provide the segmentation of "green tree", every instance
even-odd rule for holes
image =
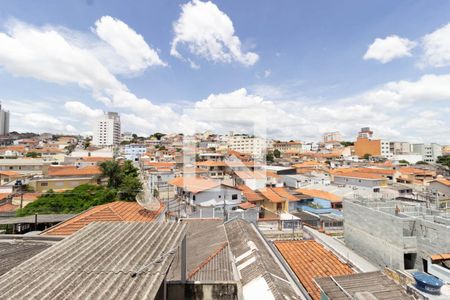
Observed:
[[[138,177],[138,169],[134,166],[132,162],[127,160],[127,162],[126,160],[122,166],[121,165],[121,169],[122,171],[124,176]]]
[[[416,164],[421,165],[428,165],[428,163],[424,161],[419,161],[417,162],[416,163]]]
[[[364,154],[363,158],[366,160],[369,160],[371,158],[371,154],[365,153],[367,154]]]
[[[276,148],[273,152],[274,157],[279,158],[281,157],[281,152],[277,149]]]
[[[111,161],[105,161],[99,164],[102,173],[101,176],[103,178],[108,178],[108,187],[111,188],[117,188],[121,185],[123,178],[122,169],[118,162],[114,160],[109,160]]]
[[[152,138],[156,138],[157,140],[161,140],[162,137],[166,135],[166,134],[161,133],[157,132],[153,134],[149,137]]]
[[[119,187],[119,191],[118,193],[121,200],[131,201],[135,201],[135,199],[138,193],[142,191],[142,184],[138,177],[127,175],[122,179],[122,183]]]
[[[344,141],[340,142],[341,145],[345,147],[352,146],[354,145],[354,142],[347,141]]]
[[[439,156],[437,160],[437,163],[450,168],[450,155],[446,155],[448,156]]]
[[[266,162],[273,162],[274,160],[274,156],[272,152],[268,152],[266,155]]]
[[[93,206],[99,205],[118,200],[117,199],[117,194],[115,190],[100,186],[85,184],[68,191],[57,193],[52,190],[49,190],[43,194],[36,200],[16,212],[16,216],[21,216],[39,214],[58,214],[79,213]]]
[[[36,158],[41,156],[41,154],[34,151],[26,153],[26,155],[24,156],[32,158]]]
[[[410,164],[407,160],[401,159],[403,160],[399,160],[400,165],[401,164],[405,164],[409,165]]]

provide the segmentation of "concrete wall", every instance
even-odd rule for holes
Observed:
[[[364,206],[348,201],[344,201],[344,237],[346,245],[371,261],[381,266],[386,266],[396,269],[403,269],[404,265],[403,256],[405,252],[403,237],[403,220],[393,215],[376,211]]]
[[[369,180],[354,178],[342,177],[334,174],[334,178],[333,182],[334,184],[343,185],[349,185],[366,187],[370,188],[382,186],[386,185],[386,181],[385,179],[381,180]]]

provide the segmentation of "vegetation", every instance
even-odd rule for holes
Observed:
[[[272,152],[268,152],[266,155],[266,162],[274,162],[274,154]]]
[[[277,149],[276,148],[273,152],[274,157],[276,158],[280,158],[281,156],[281,152]]]
[[[86,138],[83,143],[83,148],[86,149],[89,147],[90,147],[91,143],[91,139],[90,138]]]
[[[20,209],[16,212],[17,216],[21,216],[39,214],[56,214],[79,213],[93,206],[100,205],[117,200],[117,192],[113,189],[109,189],[105,187],[86,184],[77,187],[72,190],[59,193],[56,193],[51,190],[41,196],[35,201],[29,204],[22,209]]]
[[[437,163],[450,168],[450,156],[439,156],[437,160]]]
[[[139,179],[138,169],[133,166],[132,162],[128,161],[121,165],[116,161],[104,161],[100,166],[102,173],[99,177],[107,179],[107,186],[100,186],[85,184],[68,191],[62,192],[55,192],[51,190],[42,195],[35,201],[29,204],[24,208],[18,210],[16,214],[19,216],[38,214],[52,214],[79,213],[93,206],[99,205],[119,200],[134,201],[136,196],[142,189],[142,184]]]
[[[369,160],[371,157],[371,155],[367,153],[366,154],[365,153],[363,157],[365,160]]]
[[[153,134],[149,137],[152,138],[156,138],[157,140],[161,140],[162,137],[166,135],[167,134],[160,133],[158,132]]]
[[[400,160],[399,163],[401,164],[405,164],[409,165],[410,163],[406,160]]]
[[[347,141],[344,141],[340,142],[341,145],[345,147],[352,146],[354,145],[354,142]]]
[[[419,161],[415,164],[422,165],[428,165],[428,163],[424,161]]]
[[[24,156],[31,158],[36,158],[41,157],[41,154],[34,151],[33,151],[26,153],[26,155]]]

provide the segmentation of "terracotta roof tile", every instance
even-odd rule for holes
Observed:
[[[51,176],[70,176],[97,175],[101,174],[101,169],[97,166],[88,166],[80,168],[78,168],[75,166],[70,165],[68,166],[50,166],[48,170],[48,175]]]
[[[315,197],[319,198],[333,202],[340,202],[342,201],[342,197],[328,192],[314,189],[301,189],[303,188],[295,190],[298,192],[311,197]]]
[[[256,205],[250,202],[244,202],[240,204],[239,203],[239,207],[243,209],[247,209],[256,207]]]
[[[6,204],[0,206],[0,212],[12,212],[16,211],[19,207],[20,206],[9,203],[6,203]]]
[[[348,275],[353,273],[353,271],[349,266],[342,262],[331,252],[327,250],[320,244],[312,240],[307,241],[276,241],[275,245],[307,291],[314,300],[320,299],[320,293],[319,289],[315,284],[313,279],[319,277],[329,276]]]
[[[115,201],[113,202],[93,207],[90,209],[82,213],[43,232],[42,235],[54,235],[63,236],[70,235],[93,222],[106,221],[124,221],[147,222],[153,221],[161,212],[163,207],[161,206],[158,211],[149,211],[145,209],[136,202]]]
[[[168,181],[168,185],[172,185],[190,192],[194,193],[194,194],[220,186],[220,182],[216,182],[216,181],[199,177],[177,177]]]
[[[448,179],[437,179],[436,181],[447,186],[450,186],[450,180]]]
[[[242,184],[244,185],[238,185],[237,188],[241,190],[245,198],[249,201],[253,202],[260,201],[264,200],[264,198],[261,194],[257,192],[252,190],[251,188],[246,185]]]
[[[234,171],[235,175],[242,179],[267,179],[267,175],[266,172],[262,171]]]

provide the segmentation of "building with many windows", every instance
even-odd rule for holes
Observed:
[[[1,104],[0,105],[0,136],[3,136],[8,135],[9,131],[9,111],[6,111],[2,109]]]
[[[121,128],[120,115],[116,112],[107,112],[97,120],[95,125],[93,139],[93,144],[99,146],[111,146],[119,144],[120,140]]]
[[[432,144],[412,144],[412,152],[423,156],[423,161],[432,163],[436,162],[437,158],[442,155],[442,146],[439,145],[435,143],[430,143]]]

